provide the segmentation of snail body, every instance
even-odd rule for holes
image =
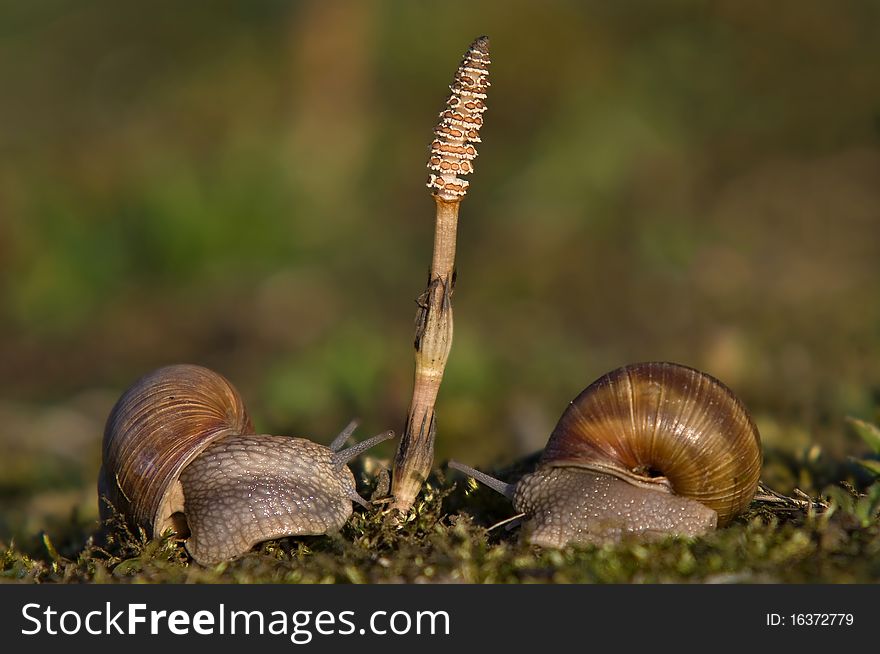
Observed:
[[[258,542],[290,535],[316,535],[338,530],[352,514],[352,501],[369,506],[358,494],[347,462],[377,443],[394,436],[388,431],[345,450],[341,448],[355,427],[352,423],[329,447],[301,438],[256,434],[240,396],[226,378],[204,367],[174,364],[143,376],[124,392],[110,413],[104,434],[98,490],[102,518],[109,517],[111,505],[131,522],[158,536],[170,528],[186,539],[186,549],[198,563],[212,564],[242,555]]]
[[[453,461],[449,466],[462,470],[508,496],[518,511],[524,514],[523,534],[528,543],[560,548],[567,544],[616,540],[628,534],[697,536],[729,522],[748,507],[757,489],[762,461],[760,435],[744,406],[724,384],[707,374],[679,364],[651,362],[625,366],[607,374],[588,386],[564,411],[543,452],[535,471],[522,477],[515,485],[506,484]]]

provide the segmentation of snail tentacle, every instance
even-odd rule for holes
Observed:
[[[339,452],[352,435],[359,425],[359,419],[352,419],[346,426],[334,439],[329,446],[329,449],[334,452]]]
[[[369,501],[360,496],[353,487],[348,494],[349,499],[357,503],[361,506],[366,509],[371,509],[372,507]]]
[[[458,470],[472,477],[483,484],[510,499],[514,496],[515,485],[504,482],[487,474],[468,466],[453,460],[448,461],[448,467]]]
[[[365,451],[380,443],[390,439],[394,437],[394,433],[391,429],[387,431],[372,437],[353,446],[334,453],[332,457],[333,467],[338,470],[344,467],[347,463],[355,458]]]

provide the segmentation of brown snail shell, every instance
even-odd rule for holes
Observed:
[[[99,478],[99,500],[102,518],[107,520],[115,509],[131,523],[158,537],[170,528],[186,541],[186,548],[197,562],[211,564],[242,555],[258,542],[289,535],[316,535],[339,529],[352,514],[352,501],[369,506],[358,494],[347,462],[373,445],[394,436],[389,431],[342,450],[357,423],[352,423],[327,447],[302,438],[255,434],[241,397],[227,379],[211,370],[193,365],[175,365],[159,369],[139,379],[120,398],[110,413],[104,433],[102,466]]]
[[[148,526],[152,533],[158,535],[175,526],[172,516],[182,510],[182,491],[179,480],[181,471],[214,441],[233,434],[252,434],[254,430],[241,397],[229,381],[221,375],[204,367],[183,364],[161,368],[144,375],[124,392],[111,411],[104,431],[99,491],[123,514],[136,524]],[[109,507],[102,502],[102,518],[108,517]]]
[[[682,365],[669,363],[641,363],[622,367],[605,375],[588,386],[565,410],[551,436],[540,460],[540,465],[559,467],[585,467],[648,483],[668,484],[674,494],[693,499],[717,512],[719,526],[723,526],[748,507],[756,491],[762,463],[760,438],[757,428],[743,405],[728,387],[710,375]]]
[[[650,362],[624,366],[596,380],[568,405],[553,432],[534,472],[523,476],[516,485],[506,484],[458,463],[449,463],[508,496],[523,515],[523,536],[533,544],[560,548],[569,543],[614,540],[629,534],[695,536],[725,524],[748,507],[757,489],[762,462],[760,435],[744,406],[724,384],[708,374],[679,364]]]

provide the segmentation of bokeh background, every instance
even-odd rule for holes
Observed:
[[[102,423],[119,393],[140,374],[165,363],[194,362],[216,368],[238,385],[261,431],[306,435],[325,443],[354,415],[362,418],[361,436],[402,426],[411,390],[414,301],[423,288],[431,254],[434,206],[424,185],[427,147],[456,65],[473,37],[490,35],[493,63],[483,142],[460,222],[455,340],[439,402],[437,455],[484,466],[504,464],[541,447],[566,403],[597,376],[627,362],[670,359],[706,370],[730,385],[754,412],[768,451],[842,459],[864,451],[844,417],[877,418],[880,383],[880,4],[869,1],[571,2],[116,2],[112,0],[2,1],[0,14],[0,539],[25,539],[64,520],[94,521]]]

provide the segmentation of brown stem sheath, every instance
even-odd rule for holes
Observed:
[[[479,133],[488,85],[488,39],[480,36],[469,48],[457,71],[447,104],[434,131],[436,137],[432,145],[428,167],[432,172],[428,181],[436,203],[436,218],[433,259],[427,287],[419,298],[416,318],[414,390],[404,430],[395,459],[391,491],[394,498],[391,508],[404,513],[409,511],[424,481],[432,468],[436,423],[434,407],[451,347],[453,334],[452,297],[454,281],[454,265],[459,205],[467,190],[468,182],[458,177],[472,172],[474,159],[477,155],[474,144],[480,142]]]
[[[459,202],[447,202],[437,198],[437,211],[434,252],[431,272],[426,289],[419,298],[416,319],[414,389],[408,416],[395,461],[392,488],[394,499],[392,507],[403,512],[408,511],[433,465],[433,450],[436,427],[434,407],[451,347],[453,334],[452,292]]]

